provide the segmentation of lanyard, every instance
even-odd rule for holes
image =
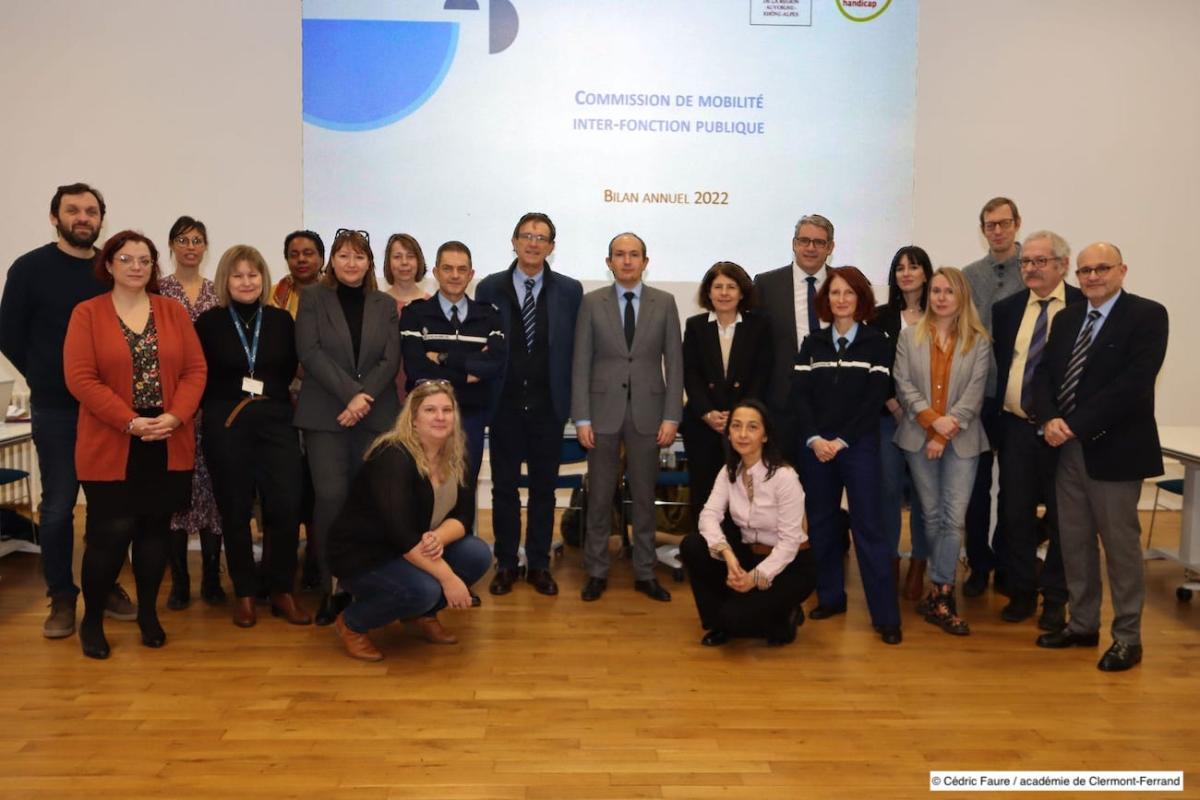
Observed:
[[[248,343],[243,327],[242,321],[234,308],[230,305],[229,310],[235,324],[235,328],[247,358],[250,377],[254,375],[257,354],[262,324],[263,309],[260,305],[255,316],[255,328],[252,342]]]

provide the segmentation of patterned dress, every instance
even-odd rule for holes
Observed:
[[[190,509],[173,514],[170,529],[192,532],[206,530],[219,535],[221,531],[220,519],[213,492],[211,478],[204,459],[200,441],[201,429],[200,411],[197,411],[195,428],[196,440],[195,463],[192,484]],[[208,279],[202,279],[201,289],[194,304],[189,301],[182,285],[173,275],[159,280],[160,295],[179,301],[187,311],[193,323],[204,312],[218,305],[214,284]]]

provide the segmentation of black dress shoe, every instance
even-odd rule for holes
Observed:
[[[489,592],[493,595],[504,595],[510,593],[517,578],[517,572],[515,569],[501,568],[496,570],[492,581],[489,586]]]
[[[153,628],[149,628],[141,630],[141,643],[145,646],[151,648],[160,648],[165,645],[167,638],[165,631],[157,625]]]
[[[881,636],[881,639],[885,644],[894,645],[901,643],[902,639],[902,633],[900,625],[886,625],[879,626],[878,630]]]
[[[1140,663],[1142,659],[1143,649],[1141,645],[1127,643],[1119,641],[1115,641],[1098,662],[1098,670],[1110,672],[1124,671],[1130,669]]]
[[[1066,613],[1065,606],[1060,604],[1044,604],[1043,611],[1038,620],[1037,624],[1039,629],[1050,632],[1060,631],[1066,627]]]
[[[1000,612],[1001,620],[1012,623],[1019,623],[1031,618],[1036,611],[1037,605],[1036,596],[1012,598],[1006,606]]]
[[[662,602],[669,602],[671,599],[671,594],[663,587],[659,583],[655,578],[644,580],[636,580],[634,583],[634,588],[654,600]]]
[[[85,623],[80,625],[79,632],[79,638],[83,654],[90,658],[102,660],[110,657],[110,648],[101,626],[90,626]]]
[[[326,626],[332,624],[339,614],[350,604],[352,596],[345,592],[340,592],[324,596],[314,619],[316,626]]]
[[[1040,635],[1036,641],[1037,646],[1052,649],[1061,649],[1076,646],[1082,646],[1092,647],[1097,646],[1099,641],[1099,632],[1083,633],[1073,632],[1068,627],[1057,631]]]
[[[827,606],[819,604],[808,613],[809,618],[815,620],[821,620],[829,618],[836,615],[846,613],[847,608],[846,601],[844,600],[839,603]]]
[[[775,634],[768,636],[766,642],[769,647],[777,647],[786,645],[795,641],[797,629],[803,620],[803,610],[796,606],[791,612],[783,623],[780,629]]]
[[[968,578],[963,585],[962,592],[965,597],[977,597],[982,595],[986,590],[989,580],[989,572],[978,570],[973,570]]]
[[[701,645],[709,647],[717,647],[726,644],[731,638],[727,632],[717,629],[708,632],[701,640]]]
[[[526,581],[533,586],[538,593],[548,596],[554,596],[558,594],[559,590],[558,585],[549,571],[545,569],[529,569],[527,572]]]
[[[586,582],[581,592],[581,600],[588,602],[598,600],[607,588],[607,578],[589,577]]]

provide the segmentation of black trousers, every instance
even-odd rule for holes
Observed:
[[[997,521],[995,531],[991,533],[991,520],[994,452],[1001,445],[1000,402],[993,398],[985,398],[979,419],[984,426],[991,448],[980,453],[975,480],[965,519],[965,546],[969,569],[973,572],[988,573],[998,569],[1003,570],[1007,565],[1006,525],[1004,515],[1003,483],[998,498]]]
[[[1045,443],[1034,424],[1006,412],[1001,417],[1001,448],[999,456],[1002,510],[1007,538],[1007,565],[1010,594],[1013,599],[1032,599],[1040,589],[1048,605],[1063,605],[1069,600],[1059,539],[1055,480],[1059,451]],[[1047,510],[1045,521],[1049,531],[1049,546],[1039,581],[1036,570],[1036,553],[1041,539],[1037,511],[1039,503],[1044,503]]]
[[[501,410],[495,416],[489,428],[489,450],[492,482],[494,550],[498,568],[516,570],[521,539],[521,512],[518,484],[522,462],[528,464],[529,496],[525,543],[526,564],[529,569],[548,569],[553,532],[555,501],[555,485],[560,466],[564,421],[522,410]]]
[[[725,463],[725,452],[722,437],[699,418],[690,417],[683,433],[689,479],[689,498],[692,515],[691,523],[693,532],[697,531],[700,513],[706,502],[717,477]]]
[[[749,637],[767,637],[786,631],[788,615],[813,592],[816,580],[815,562],[811,549],[800,550],[792,562],[777,575],[767,590],[754,589],[743,594],[726,586],[728,568],[725,561],[712,558],[706,541],[698,532],[687,536],[681,541],[680,556],[690,577],[691,586],[702,626],[706,629],[722,630],[732,636]],[[741,540],[740,531],[727,520],[724,526],[727,538],[742,567],[748,571],[766,557],[754,553]]]
[[[261,498],[264,524],[264,578],[271,593],[292,593],[297,563],[298,532],[303,498],[303,478],[298,433],[291,424],[292,410],[289,402],[262,400],[250,403],[236,417],[231,427],[224,427],[227,413],[204,413],[203,444],[224,533],[226,560],[237,597],[253,597],[258,593],[259,581],[254,561],[250,523],[256,490]]]

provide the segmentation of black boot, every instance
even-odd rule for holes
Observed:
[[[172,585],[166,604],[167,608],[171,610],[181,610],[187,608],[190,604],[190,580],[187,561],[188,553],[188,532],[172,530],[170,534],[170,551],[169,562]]]
[[[220,579],[220,565],[221,537],[208,531],[201,531],[200,536],[202,559],[201,595],[205,602],[211,605],[218,605],[226,602],[226,594],[221,586]]]

